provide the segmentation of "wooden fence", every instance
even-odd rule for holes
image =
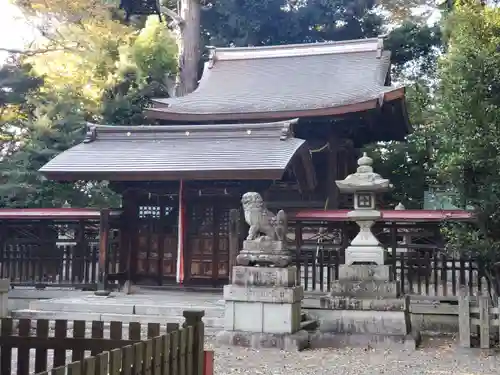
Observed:
[[[123,336],[124,327],[122,322],[111,322],[107,324],[102,321],[77,321],[55,320],[53,335],[49,335],[52,326],[48,320],[37,320],[21,319],[15,324],[14,319],[0,319],[0,374],[7,375],[51,374],[56,375],[160,375],[202,375],[204,367],[204,326],[202,320],[204,311],[184,311],[185,322],[182,327],[175,323],[167,323],[165,327],[153,322],[146,326],[136,323],[129,323],[127,337]]]
[[[489,295],[471,296],[464,290],[458,298],[459,322],[459,341],[461,347],[470,348],[474,342],[473,338],[479,338],[479,347],[485,349],[490,348],[492,342],[498,339],[500,327],[499,315],[500,297],[494,301],[495,307]]]

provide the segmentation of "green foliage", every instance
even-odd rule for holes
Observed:
[[[430,26],[408,21],[403,23],[389,34],[384,47],[392,51],[391,60],[396,74],[399,75],[403,74],[403,69],[408,69],[404,73],[409,78],[415,79],[423,75],[433,74],[435,70],[437,57],[442,48],[442,40],[441,29],[439,25]],[[412,66],[408,68],[409,62]]]
[[[394,206],[401,202],[409,209],[419,209],[423,207],[424,192],[431,184],[435,183],[434,148],[435,131],[432,121],[432,99],[427,85],[417,82],[409,88],[407,94],[409,115],[412,120],[414,132],[408,136],[406,142],[392,142],[370,145],[364,149],[374,160],[374,170],[385,178],[389,178],[394,186],[394,190],[386,195],[386,200]]]
[[[202,26],[206,44],[221,46],[233,44],[237,46],[260,45],[268,45],[352,39],[377,36],[381,32],[382,18],[374,13],[375,2],[371,0],[314,0],[306,2],[285,2],[281,0],[252,1],[248,0],[241,1],[220,0],[212,2],[202,14]]]
[[[23,59],[31,64],[31,69],[24,69],[17,96],[11,95],[5,98],[5,107],[16,107],[16,113],[6,122],[6,128],[21,129],[11,154],[0,161],[0,173],[2,180],[0,187],[0,205],[10,207],[60,207],[66,200],[73,206],[117,206],[119,198],[108,189],[105,182],[72,182],[62,183],[46,180],[37,170],[59,153],[82,141],[84,136],[87,121],[111,124],[144,124],[143,110],[153,96],[164,96],[167,91],[166,78],[175,74],[177,52],[174,40],[167,29],[153,17],[147,20],[144,27],[140,30],[119,23],[106,16],[106,8],[98,8],[99,13],[91,18],[85,11],[76,22],[62,22],[47,43],[47,52]],[[45,12],[59,20],[65,20],[72,17],[71,8],[56,0],[41,4],[52,4],[55,8],[37,8],[36,13]],[[24,88],[29,82],[36,82],[38,86]],[[83,1],[72,5],[77,7],[87,3]],[[14,80],[15,74],[9,74],[9,82]],[[34,1],[33,5],[42,6]],[[37,77],[44,77],[40,82]]]
[[[447,19],[447,29],[450,30],[447,54],[441,59],[439,68],[440,88],[438,94],[438,100],[436,121],[439,138],[438,166],[441,179],[447,182],[458,194],[458,199],[465,204],[474,206],[479,211],[479,231],[472,242],[474,246],[497,250],[500,243],[500,156],[500,54],[498,46],[500,45],[500,9],[473,5],[460,5]]]

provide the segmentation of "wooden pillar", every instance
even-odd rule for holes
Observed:
[[[137,258],[136,253],[138,245],[138,219],[137,192],[132,190],[124,193],[122,199],[122,206],[123,210],[120,229],[121,235],[120,262],[120,271],[126,271],[126,280],[130,282],[135,279],[136,268],[137,264]]]
[[[109,217],[110,213],[109,209],[102,209],[100,215],[99,245],[99,276],[98,291],[95,293],[102,294],[109,294],[109,291],[107,291],[107,285],[108,263],[107,259],[109,243],[109,234],[110,228]]]
[[[230,209],[229,246],[229,271],[228,269],[229,275],[229,281],[232,282],[232,270],[236,263],[236,258],[240,250],[239,248],[240,244],[239,238],[240,232],[240,210],[236,209]]]
[[[326,208],[331,209],[338,209],[339,205],[339,191],[337,186],[335,182],[337,180],[338,170],[338,158],[339,140],[337,136],[333,133],[331,133],[328,140],[329,144],[329,150],[327,168],[328,168],[327,177],[327,193],[328,203]]]

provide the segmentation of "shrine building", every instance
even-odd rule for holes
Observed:
[[[187,284],[227,284],[233,257],[244,231],[231,228],[231,211],[240,209],[241,195],[248,191],[260,192],[271,209],[283,209],[291,214],[300,209],[337,209],[350,207],[350,202],[339,196],[335,180],[342,179],[354,171],[361,146],[377,141],[402,140],[411,131],[406,112],[404,87],[390,85],[390,51],[384,50],[381,38],[337,42],[259,47],[231,48],[212,48],[197,90],[183,97],[155,99],[152,107],[146,110],[146,116],[161,125],[127,126],[89,125],[86,138],[82,143],[56,156],[39,170],[49,179],[63,181],[109,181],[109,186],[123,197],[120,221],[120,269],[136,282],[158,285],[179,282]]]

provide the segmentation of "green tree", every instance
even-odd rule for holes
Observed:
[[[0,196],[5,206],[26,207],[41,207],[60,206],[67,200],[74,206],[88,206],[117,205],[117,197],[102,183],[92,182],[60,183],[46,180],[38,172],[39,168],[59,153],[78,143],[83,139],[87,122],[114,124],[144,124],[143,110],[152,97],[163,95],[168,91],[168,77],[176,74],[176,45],[167,28],[154,17],[148,18],[141,29],[121,24],[103,11],[94,17],[82,13],[77,21],[70,22],[72,13],[55,0],[53,9],[44,9],[52,18],[62,21],[57,30],[51,33],[46,45],[38,46],[38,53],[31,54],[23,59],[32,65],[30,73],[33,77],[43,77],[43,85],[26,96],[26,103],[33,111],[23,114],[23,136],[10,156],[0,161],[0,171],[4,182],[0,189]],[[17,122],[21,117],[15,116]]]
[[[448,32],[448,48],[440,63],[439,70],[440,86],[438,91],[437,112],[437,124],[439,148],[437,155],[438,165],[441,179],[448,182],[450,188],[458,193],[458,200],[461,204],[475,207],[479,214],[478,229],[475,233],[454,231],[456,236],[463,243],[468,238],[473,249],[498,250],[500,242],[500,123],[500,41],[500,9],[476,4],[470,5],[456,5],[454,11],[446,20],[446,28]]]

